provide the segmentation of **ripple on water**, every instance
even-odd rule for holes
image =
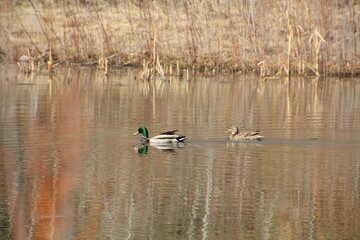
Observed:
[[[64,238],[88,238],[95,235],[102,239],[112,238],[167,239],[179,238],[208,239],[300,239],[328,237],[349,239],[358,237],[359,207],[358,203],[360,110],[354,103],[359,102],[359,84],[355,81],[346,84],[341,81],[326,81],[294,79],[291,86],[284,80],[238,79],[218,76],[211,79],[197,79],[193,81],[134,81],[110,74],[106,80],[97,71],[73,70],[62,74],[60,69],[55,81],[40,80],[47,83],[41,86],[19,86],[5,82],[0,89],[0,129],[1,173],[0,190],[6,194],[0,196],[1,210],[9,224],[3,224],[8,232],[28,230],[26,238],[55,235]],[[132,134],[140,126],[147,126],[151,134],[178,128],[180,133],[188,137],[188,141],[180,147],[166,148],[141,145]],[[261,130],[264,140],[257,142],[228,141],[227,127],[235,124],[244,130]],[[24,223],[21,229],[16,229],[16,222]]]

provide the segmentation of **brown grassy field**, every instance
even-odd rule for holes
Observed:
[[[226,1],[222,0],[197,1],[191,0],[166,0],[158,1],[112,0],[47,1],[43,0],[31,1],[6,1],[2,0],[1,17],[0,53],[3,59],[16,60],[23,55],[33,56],[38,60],[41,54],[44,61],[47,56],[46,51],[50,48],[55,60],[62,64],[96,64],[101,60],[106,60],[111,67],[129,65],[152,66],[159,71],[175,71],[180,68],[195,70],[206,73],[227,72],[258,72],[261,76],[292,75],[360,75],[360,4],[358,0],[261,0]]]

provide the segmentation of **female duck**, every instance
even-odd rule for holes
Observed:
[[[175,135],[175,132],[179,130],[174,130],[161,133],[158,135],[151,138],[149,138],[148,132],[147,128],[142,126],[132,135],[143,134],[143,138],[141,139],[140,139],[142,143],[173,143],[182,142],[186,140],[186,137],[182,135]]]
[[[252,132],[239,132],[239,128],[236,126],[232,126],[225,132],[227,133],[231,133],[229,137],[231,141],[238,141],[247,140],[247,141],[262,140],[260,139],[264,137],[263,136],[259,136],[260,132],[259,130]]]

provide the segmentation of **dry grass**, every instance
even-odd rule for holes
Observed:
[[[125,0],[77,2],[69,4],[65,1],[51,1],[39,0],[30,2],[26,1],[19,1],[15,4],[8,2],[2,3],[1,24],[2,31],[0,53],[9,60],[16,60],[23,55],[47,61],[49,55],[46,49],[52,48],[54,63],[59,62],[63,64],[95,64],[106,61],[106,65],[99,67],[115,66],[134,65],[143,66],[144,78],[148,78],[155,73],[161,76],[169,72],[180,74],[180,68],[207,73],[228,72],[258,72],[261,76],[288,75],[360,75],[360,3],[355,0],[335,0],[331,1],[317,0],[257,1],[253,0],[241,1],[193,1],[189,0],[137,1]]]

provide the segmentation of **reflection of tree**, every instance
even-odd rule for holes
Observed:
[[[59,236],[69,236],[73,229],[74,214],[75,208],[73,198],[76,191],[77,181],[82,175],[82,167],[84,144],[86,137],[83,131],[88,122],[84,115],[83,99],[76,85],[66,82],[58,83],[56,79],[47,81],[46,76],[21,81],[31,81],[31,87],[17,88],[17,96],[9,99],[9,106],[17,115],[7,115],[6,121],[17,125],[16,130],[10,130],[4,135],[4,141],[12,141],[16,149],[6,149],[4,160],[5,164],[9,206],[12,223],[12,230],[15,239],[26,239],[30,236],[34,238],[63,238]]]

